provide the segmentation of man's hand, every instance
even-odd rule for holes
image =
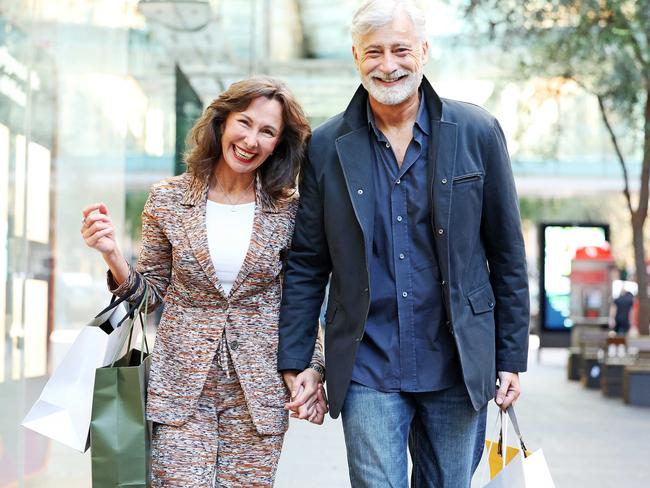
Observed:
[[[498,371],[499,383],[499,387],[495,396],[495,401],[500,408],[504,411],[511,405],[515,403],[521,393],[519,377],[518,373],[514,373],[502,371]]]
[[[310,419],[316,411],[316,407],[319,402],[318,396],[319,384],[321,380],[320,374],[313,369],[309,368],[298,374],[296,371],[287,371],[283,372],[283,378],[290,392],[291,398],[291,402],[285,404],[285,409],[293,411],[292,417],[303,419]]]
[[[328,406],[327,399],[323,384],[319,383],[317,394],[317,400],[314,406],[314,411],[312,415],[308,418],[309,422],[320,425],[324,422],[325,415],[328,411]]]

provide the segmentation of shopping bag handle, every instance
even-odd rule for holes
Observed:
[[[487,450],[487,456],[486,461],[483,469],[481,486],[485,485],[490,479],[490,465],[489,460],[492,452],[496,443],[491,441],[489,447]],[[494,439],[496,435],[498,429],[500,432],[500,427],[499,422],[501,418],[500,416],[496,416],[495,420],[491,435],[490,434],[490,439]],[[500,446],[496,452],[501,453]]]
[[[524,442],[515,412],[514,407],[511,405],[506,411],[507,414],[513,426],[519,441],[520,447],[524,457],[528,457],[527,454],[527,449]],[[498,449],[499,454],[503,455],[503,446],[507,441],[506,437],[507,435],[507,420],[503,418],[504,413],[503,410],[500,410],[501,425],[502,425],[501,433],[499,438]]]
[[[142,331],[142,336],[140,348],[140,364],[144,359],[145,349],[146,347],[146,353],[149,354],[149,348],[146,337],[146,327],[147,313],[149,302],[149,295],[147,287],[143,296],[144,305],[139,308],[130,325],[128,340],[127,351],[131,350],[133,331],[135,322],[139,317]]]
[[[114,293],[108,306],[98,313],[94,318],[98,318],[107,312],[116,308],[122,303],[133,295],[130,293],[118,298]],[[131,289],[135,290],[138,288],[141,280],[140,276],[136,273],[135,278],[135,286]],[[128,310],[127,317],[137,307],[132,305]]]
[[[119,358],[119,356],[124,347],[128,343],[127,349],[130,349],[131,345],[134,325],[137,317],[142,317],[142,309],[147,309],[149,301],[149,285],[145,282],[144,291],[138,302],[137,306],[133,308],[131,313],[128,314],[119,322],[118,327],[128,318],[132,318],[131,319],[126,327],[129,327],[129,333],[126,335],[117,351],[116,355],[111,365],[113,368],[115,363]],[[146,327],[142,321],[143,331],[143,341],[146,345],[146,340],[144,337],[146,334]]]
[[[142,308],[144,302],[146,297],[148,306],[148,285],[145,280],[145,290],[140,297],[137,302],[130,307],[124,317],[116,324],[115,329],[119,328],[127,319],[131,318],[133,321]]]
[[[487,449],[486,459],[481,477],[482,481],[481,486],[488,484],[490,477],[490,457],[495,447],[502,460],[502,469],[505,468],[507,459],[507,449],[503,448],[507,445],[507,419],[503,410],[499,409],[499,415],[496,416],[492,433],[489,438],[494,439],[498,430],[499,434],[498,442],[490,442],[489,446]],[[507,409],[508,417],[513,425],[515,432],[519,438],[520,444],[524,457],[528,457],[526,447],[521,432],[515,412],[512,406]]]
[[[146,311],[148,310],[149,300],[149,296],[148,293],[145,301],[144,308],[145,313],[143,314],[141,308],[139,311],[139,315],[141,324],[142,332],[142,338],[140,350],[141,354],[140,355],[140,361],[142,362],[144,358],[144,352],[146,347],[146,353],[149,354],[149,348],[146,337],[146,325],[147,315]]]

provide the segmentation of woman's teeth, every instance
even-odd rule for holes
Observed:
[[[249,153],[242,150],[235,146],[234,147],[234,151],[236,155],[240,158],[245,160],[249,160],[253,158],[255,154],[253,153]]]

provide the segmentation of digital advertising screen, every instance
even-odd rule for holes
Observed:
[[[589,246],[601,246],[609,242],[609,227],[605,224],[579,224],[542,224],[540,230],[541,258],[540,281],[540,325],[541,331],[553,332],[569,331],[573,325],[570,316],[570,288],[571,263],[578,248]]]

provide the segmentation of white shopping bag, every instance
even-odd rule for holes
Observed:
[[[488,463],[491,453],[491,449],[496,445],[500,445],[502,449],[501,458],[502,465],[500,470],[493,479],[483,486],[487,488],[555,488],[554,484],[543,453],[542,448],[530,453],[526,450],[513,407],[509,407],[507,412],[517,435],[521,449],[517,454],[506,462],[506,456],[502,454],[513,448],[507,447],[507,426],[508,422],[502,411],[500,411],[501,435],[499,443],[491,443],[488,452]]]
[[[129,327],[120,325],[128,319],[129,313],[123,299],[115,300],[96,317],[83,327],[61,363],[47,382],[41,394],[20,425],[82,452],[88,449],[94,381],[96,369],[107,365],[117,356],[125,341],[125,335],[129,333]]]

